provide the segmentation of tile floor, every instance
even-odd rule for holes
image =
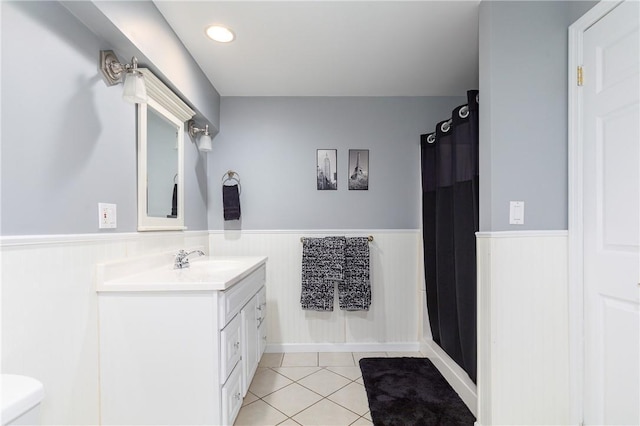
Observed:
[[[358,362],[363,357],[405,357],[409,356],[424,357],[420,352],[322,353],[264,353],[236,421],[235,426],[246,425],[262,426],[269,425],[320,425],[327,426],[372,425],[366,394]]]

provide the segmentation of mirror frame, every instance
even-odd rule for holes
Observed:
[[[184,146],[185,122],[194,116],[195,112],[155,76],[152,72],[145,68],[138,68],[144,76],[148,98],[148,104],[137,104],[137,153],[138,173],[137,177],[138,197],[138,231],[185,230],[184,219],[185,215],[184,206]],[[177,195],[177,206],[178,212],[176,218],[154,217],[147,215],[147,138],[148,110],[149,106],[176,126],[177,130],[178,162]]]

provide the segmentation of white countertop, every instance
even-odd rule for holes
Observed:
[[[267,256],[207,256],[191,259],[189,268],[179,269],[174,269],[170,256],[165,255],[135,259],[127,259],[115,262],[100,264],[97,268],[97,292],[137,292],[160,291],[222,291],[231,287],[257,269],[266,262]]]
[[[2,408],[1,410],[2,424],[8,423],[26,412],[41,402],[44,396],[44,391],[42,383],[35,379],[25,376],[9,374],[2,374],[0,377],[0,393],[2,396]]]

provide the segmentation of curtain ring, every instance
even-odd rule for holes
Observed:
[[[449,120],[447,121],[442,123],[441,127],[441,131],[446,133],[447,132],[450,130],[451,120]],[[445,127],[446,125],[446,129]]]
[[[464,119],[468,117],[469,115],[469,109],[468,105],[464,105],[459,111],[459,117]]]
[[[432,144],[435,142],[435,136],[433,134],[429,134],[427,138],[427,143]]]
[[[476,94],[476,103],[480,104],[479,103],[479,94],[480,93]]]

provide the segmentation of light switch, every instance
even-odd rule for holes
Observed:
[[[524,201],[510,201],[510,209],[509,224],[520,225],[524,224]]]
[[[100,203],[98,204],[99,224],[99,229],[112,229],[117,227],[116,204]]]

